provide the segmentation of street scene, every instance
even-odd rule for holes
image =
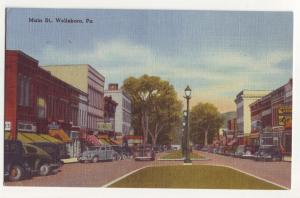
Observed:
[[[4,128],[4,186],[134,188],[229,189],[274,190],[291,190],[292,141],[293,55],[293,14],[288,12],[141,10],[6,8],[6,22]]]

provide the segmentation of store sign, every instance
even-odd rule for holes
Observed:
[[[4,130],[6,131],[10,131],[11,129],[11,122],[9,121],[5,121],[5,125]]]
[[[51,130],[55,130],[60,128],[60,126],[55,122],[51,122],[53,123],[48,124],[48,129]]]
[[[112,123],[106,122],[97,122],[97,129],[101,131],[113,131]]]
[[[283,106],[278,108],[278,125],[280,126],[284,126],[286,128],[291,128],[292,126],[292,107],[290,106]]]
[[[291,114],[292,112],[292,107],[290,106],[283,106],[278,108],[278,113],[279,115],[286,114]]]

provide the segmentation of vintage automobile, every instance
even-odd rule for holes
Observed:
[[[261,146],[257,152],[255,153],[254,158],[255,160],[260,161],[258,160],[269,161],[281,161],[283,156],[282,157],[282,152],[280,150],[277,146]]]
[[[134,151],[134,158],[136,161],[149,160],[154,161],[155,159],[155,152],[152,147],[151,145],[144,145],[146,146],[141,145],[141,146],[136,147]]]
[[[240,157],[245,154],[245,145],[239,145],[236,149],[234,153],[234,157]]]
[[[248,159],[253,158],[253,156],[251,150],[252,150],[251,146],[247,145],[241,145],[237,146],[237,147],[234,153],[234,157],[240,157],[238,158]]]
[[[131,154],[128,148],[127,149],[123,146],[117,145],[112,145],[112,148],[118,155],[115,154],[115,160],[123,160],[129,158],[130,158]]]
[[[17,141],[5,140],[4,145],[4,179],[6,180],[13,181],[17,181],[31,177],[31,169],[27,160],[24,156],[24,151],[22,143],[19,141]]]
[[[118,153],[113,150],[112,146],[109,146],[105,145],[103,146],[95,146],[87,147],[85,151],[84,150],[78,158],[79,163],[80,162],[91,162],[95,163],[99,161],[109,161],[118,160],[120,156]]]
[[[67,155],[66,150],[65,148],[64,150],[64,145],[62,144],[58,144],[47,142],[36,142],[32,143],[29,143],[36,146],[42,149],[48,153],[52,158],[55,162],[62,163],[64,163],[60,160],[63,159],[69,158],[69,155]]]
[[[23,144],[24,151],[24,156],[27,160],[28,163],[31,168],[33,174],[37,173],[38,174],[42,176],[45,176],[49,174],[56,169],[58,169],[62,164],[57,158],[53,158],[51,155],[41,148],[37,146],[30,144]]]

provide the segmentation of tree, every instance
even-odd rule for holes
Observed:
[[[176,125],[180,124],[180,113],[182,106],[180,101],[178,101],[176,92],[173,86],[167,81],[161,80],[159,77],[153,76],[144,75],[138,78],[130,77],[123,82],[123,88],[130,96],[132,100],[132,125],[135,131],[142,131],[142,135],[144,136],[144,144],[148,143],[148,137],[151,138],[152,145],[155,146],[159,138],[164,141],[166,141],[166,139],[170,139],[172,131],[176,128]]]
[[[195,143],[205,145],[205,146],[212,142],[214,136],[219,130],[222,125],[223,121],[223,119],[217,108],[212,104],[208,103],[199,103],[191,109],[190,120],[191,140]]]

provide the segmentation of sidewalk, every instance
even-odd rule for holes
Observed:
[[[291,156],[284,156],[283,159],[283,161],[290,162],[291,162],[292,158]]]
[[[77,163],[78,162],[77,158],[69,158],[67,159],[63,159],[61,160],[65,163],[63,164],[73,163]]]

